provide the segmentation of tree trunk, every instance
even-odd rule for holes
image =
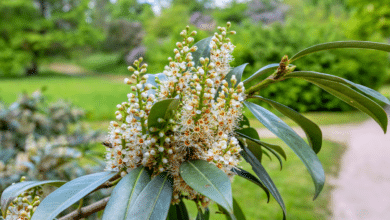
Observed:
[[[39,75],[38,74],[38,54],[39,53],[35,52],[34,51],[33,56],[31,63],[31,66],[26,68],[26,72],[25,72],[27,76]]]

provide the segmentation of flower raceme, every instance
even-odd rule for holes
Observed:
[[[125,83],[131,85],[132,93],[128,94],[128,101],[117,105],[116,117],[117,121],[111,122],[108,137],[109,145],[106,156],[107,162],[107,170],[121,171],[123,176],[131,170],[141,165],[153,171],[153,177],[166,170],[173,179],[174,192],[172,202],[178,204],[180,195],[186,195],[188,199],[202,198],[203,205],[207,207],[208,199],[199,194],[186,184],[179,173],[179,166],[187,160],[202,159],[214,164],[231,178],[235,174],[230,170],[239,164],[240,158],[240,148],[238,140],[233,136],[233,132],[242,118],[242,102],[245,96],[243,83],[238,83],[235,75],[228,80],[224,79],[231,69],[229,64],[233,59],[232,53],[235,47],[227,36],[236,32],[228,31],[230,25],[218,28],[220,33],[215,33],[210,42],[210,58],[199,58],[199,65],[196,66],[193,60],[193,54],[198,48],[192,44],[195,31],[190,33],[188,27],[181,32],[183,42],[177,42],[174,52],[174,58],[168,58],[169,63],[159,77],[147,74],[147,64],[142,64],[142,57],[127,69],[133,72],[131,79],[125,79]],[[169,118],[157,118],[157,122],[165,125],[158,127],[148,127],[149,116],[153,105],[157,102],[170,99],[178,100],[178,104]],[[154,78],[155,85],[151,84],[150,76]]]
[[[233,33],[228,22],[227,27],[219,27],[218,31],[213,37],[204,39],[193,45],[195,31],[190,32],[188,27],[180,33],[183,41],[177,42],[173,58],[168,58],[169,62],[161,74],[147,74],[147,66],[140,57],[129,69],[133,73],[130,79],[125,79],[125,83],[131,86],[132,93],[128,94],[127,101],[117,105],[116,120],[110,123],[108,139],[104,144],[107,148],[106,161],[106,171],[80,177],[66,183],[62,181],[46,181],[17,184],[6,189],[2,195],[0,203],[4,219],[6,214],[27,216],[29,210],[34,212],[31,220],[52,219],[76,202],[80,200],[79,208],[60,219],[68,219],[72,216],[85,217],[104,208],[103,219],[162,219],[189,219],[183,199],[193,200],[197,204],[198,218],[202,219],[210,214],[208,206],[211,199],[217,203],[220,211],[228,215],[230,219],[245,219],[240,208],[233,199],[230,181],[235,174],[258,185],[266,192],[268,199],[273,196],[283,210],[283,219],[286,219],[286,208],[279,192],[261,162],[263,153],[276,156],[281,164],[286,155],[281,147],[261,141],[255,129],[250,126],[249,120],[242,115],[244,104],[255,118],[290,147],[305,165],[313,180],[315,188],[314,199],[318,196],[325,184],[325,172],[316,154],[320,152],[322,145],[322,134],[319,126],[289,107],[264,97],[255,94],[263,88],[290,78],[298,78],[312,83],[371,116],[385,132],[388,126],[388,115],[376,101],[390,105],[390,101],[378,92],[345,79],[327,74],[310,71],[294,71],[295,67],[292,62],[311,53],[338,48],[349,48],[372,49],[390,52],[390,45],[373,42],[359,41],[348,41],[324,43],[307,48],[288,58],[286,54],[280,62],[264,66],[242,82],[241,80],[246,64],[233,68],[229,64],[233,59],[232,54],[234,46],[227,37]],[[37,208],[24,205],[16,198],[21,191],[45,184],[50,184],[61,187],[47,196]],[[252,99],[267,103],[298,124],[304,131],[308,139],[308,143],[272,112],[250,101]],[[111,195],[91,205],[82,208],[82,198],[99,189],[114,186]],[[257,177],[237,166],[242,156],[251,166]],[[270,74],[267,78],[259,80],[260,76]],[[134,197],[134,191],[141,191]],[[6,210],[11,203],[11,211]],[[255,82],[253,86],[249,86],[251,82]],[[21,205],[16,209],[15,204]]]

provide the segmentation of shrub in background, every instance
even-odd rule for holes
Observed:
[[[259,24],[255,26],[249,21],[243,22],[237,29],[237,35],[232,37],[235,42],[239,42],[235,51],[235,59],[234,64],[249,63],[243,76],[248,77],[250,73],[257,71],[260,67],[273,62],[278,62],[279,58],[285,54],[289,54],[308,46],[325,42],[333,41],[348,40],[344,31],[345,24],[343,23],[347,18],[346,13],[326,15],[323,10],[307,6],[300,11],[300,15],[289,16],[284,25],[278,23],[274,23],[269,26],[263,26]],[[303,58],[296,63],[298,64],[297,70],[310,70],[329,73],[333,75],[340,76],[347,79],[372,88],[377,89],[385,82],[388,77],[388,54],[380,52],[353,50],[333,50],[326,51]],[[307,82],[294,80],[273,85],[263,90],[261,94],[265,96],[270,97],[277,101],[288,105],[297,110],[302,111],[350,110],[351,108],[346,104]],[[382,37],[370,40],[383,41]]]
[[[242,82],[242,77],[246,64],[231,68],[232,52],[235,48],[228,36],[236,34],[230,28],[231,24],[227,23],[227,27],[218,27],[218,33],[193,45],[195,32],[188,27],[180,33],[182,40],[176,43],[174,58],[168,58],[169,63],[161,73],[154,75],[146,74],[148,65],[140,58],[127,68],[134,74],[124,80],[134,93],[128,93],[126,101],[117,105],[116,120],[111,122],[106,147],[106,171],[79,177],[64,184],[63,181],[19,183],[7,188],[1,196],[1,207],[4,218],[9,219],[23,215],[23,211],[14,213],[14,205],[7,211],[10,204],[24,191],[50,183],[55,183],[62,186],[47,196],[35,210],[31,207],[31,220],[54,219],[67,208],[80,201],[78,208],[65,216],[60,217],[59,220],[84,218],[104,209],[103,218],[108,220],[131,219],[152,219],[157,220],[190,219],[184,200],[195,202],[197,209],[197,219],[209,219],[210,215],[209,205],[212,199],[218,206],[219,212],[225,214],[227,219],[245,219],[244,213],[232,195],[231,181],[234,176],[238,176],[256,184],[267,193],[268,199],[272,195],[283,210],[283,219],[286,219],[286,207],[278,190],[262,164],[263,155],[274,155],[282,165],[282,157],[286,160],[286,154],[281,147],[263,142],[246,117],[242,115],[244,105],[268,129],[287,144],[305,165],[312,178],[315,188],[314,199],[318,196],[325,184],[325,172],[317,156],[322,146],[322,134],[320,128],[314,123],[289,107],[257,94],[270,85],[290,79],[301,79],[314,84],[347,103],[371,116],[386,133],[388,125],[388,116],[379,104],[390,104],[389,100],[376,91],[343,78],[314,71],[295,71],[296,67],[293,63],[303,57],[316,52],[340,48],[362,48],[390,52],[390,45],[374,42],[352,41],[334,42],[316,45],[298,52],[289,59],[286,54],[279,63],[265,66]],[[272,112],[254,103],[253,100],[259,100],[268,104],[297,123],[306,133],[308,143]],[[83,207],[85,197],[99,189],[113,187],[111,196],[100,200],[93,204]],[[238,167],[241,158],[249,163],[256,176]],[[265,79],[260,79],[264,75],[268,75]]]
[[[7,186],[20,179],[20,175],[27,175],[29,179],[36,180],[42,180],[55,178],[70,179],[92,171],[94,167],[79,167],[81,156],[85,159],[91,159],[99,154],[92,150],[96,143],[102,140],[101,133],[87,129],[85,125],[80,122],[84,116],[84,111],[68,102],[62,101],[58,101],[54,103],[47,103],[44,97],[40,91],[36,91],[32,95],[24,94],[15,102],[8,107],[1,103],[0,108],[0,191]]]

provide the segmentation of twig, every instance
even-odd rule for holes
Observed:
[[[106,206],[110,198],[111,197],[107,197],[94,203],[85,207],[76,210],[60,218],[57,219],[60,220],[76,220],[81,219],[87,217],[92,214],[99,211],[103,210]]]

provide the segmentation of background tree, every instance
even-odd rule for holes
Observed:
[[[5,75],[20,74],[24,68],[27,75],[34,75],[38,73],[38,65],[43,56],[51,55],[60,53],[67,54],[68,50],[77,46],[93,45],[98,42],[101,38],[99,31],[90,25],[91,21],[89,16],[89,1],[85,0],[79,1],[72,0],[68,1],[40,0],[38,1],[28,0],[17,0],[13,1],[0,1],[0,47],[7,52],[1,53],[0,60],[0,74]]]

